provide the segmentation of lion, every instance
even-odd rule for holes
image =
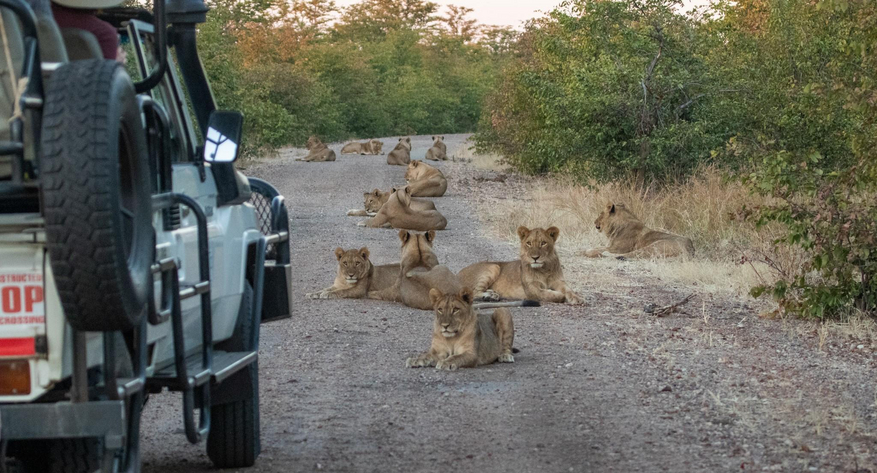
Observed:
[[[438,210],[418,210],[412,206],[412,199],[411,192],[408,186],[403,186],[393,192],[374,217],[357,223],[358,226],[364,226],[373,228],[388,227],[421,231],[434,230],[442,230],[446,228],[447,220]]]
[[[521,225],[517,230],[521,243],[519,260],[504,262],[481,262],[468,266],[457,274],[464,286],[472,288],[477,298],[493,300],[500,298],[523,299],[572,304],[583,304],[583,299],[566,285],[559,260],[555,250],[555,244],[559,236],[559,229],[555,227],[530,229]]]
[[[348,250],[338,247],[335,251],[335,255],[338,262],[337,274],[333,285],[320,291],[306,294],[307,298],[322,299],[349,298],[365,298],[369,291],[380,291],[397,284],[400,274],[400,263],[376,266],[369,260],[370,253],[367,247]]]
[[[410,137],[399,138],[399,142],[396,146],[387,156],[387,164],[392,165],[407,165],[410,161],[410,152],[412,148]]]
[[[377,155],[382,154],[382,150],[383,142],[373,139],[371,139],[363,143],[353,142],[347,144],[341,149],[341,154]]]
[[[405,177],[411,190],[412,196],[421,197],[441,197],[447,191],[447,180],[440,170],[422,161],[414,160],[408,164]]]
[[[307,149],[309,150],[309,154],[304,158],[297,158],[296,161],[317,162],[336,161],[336,155],[334,151],[330,149],[317,137],[312,135],[307,142]]]
[[[463,288],[458,277],[445,266],[439,264],[438,259],[431,249],[437,232],[431,231],[420,234],[412,233],[406,230],[401,230],[398,235],[402,244],[401,249],[400,275],[398,283],[393,287],[369,292],[368,297],[372,299],[397,301],[415,309],[430,310],[434,307],[429,295],[430,289],[438,289],[445,293],[459,293]],[[539,302],[528,300],[494,303],[476,304],[472,307],[476,310],[487,308],[528,306],[532,307],[539,306]]]
[[[619,258],[660,257],[672,257],[682,255],[693,258],[695,250],[692,242],[689,238],[649,229],[623,204],[616,204],[610,202],[595,221],[596,229],[607,236],[609,240],[609,246],[587,250],[584,255],[591,258],[602,257],[605,251],[612,254]]]
[[[364,216],[375,217],[383,205],[397,189],[393,188],[391,191],[387,192],[376,189],[370,192],[364,193],[364,210],[358,209],[352,209],[347,212],[347,216]],[[435,204],[430,200],[412,197],[411,202],[411,208],[417,211],[436,210]]]
[[[447,148],[444,142],[444,136],[433,136],[434,142],[432,146],[427,152],[425,158],[428,160],[438,161],[442,161],[447,160]]]
[[[473,295],[471,289],[466,288],[458,292],[447,294],[438,289],[430,289],[429,296],[435,315],[431,345],[429,350],[419,355],[406,359],[406,366],[413,367],[435,366],[436,369],[453,371],[462,368],[491,364],[497,361],[505,363],[513,363],[514,326],[510,311],[504,308],[495,310],[492,314],[476,313],[473,307]]]

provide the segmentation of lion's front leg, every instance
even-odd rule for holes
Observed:
[[[502,296],[492,289],[493,284],[499,279],[501,271],[500,265],[496,264],[489,264],[484,270],[476,279],[473,289],[476,299],[484,301],[499,301]]]
[[[368,211],[364,209],[352,209],[347,212],[347,216],[360,216],[367,217],[372,216],[374,215],[370,215]]]
[[[475,367],[477,363],[477,355],[474,350],[472,350],[446,358],[437,362],[435,366],[437,370],[455,371],[459,368]]]
[[[436,366],[440,359],[437,353],[431,349],[418,356],[414,357],[409,357],[406,361],[406,366],[411,368],[422,367],[429,367]]]
[[[498,362],[511,363],[515,361],[513,355],[514,333],[514,326],[510,310],[502,308],[494,311],[492,315],[492,320],[494,324],[497,336],[500,342],[501,353],[498,358]]]
[[[366,294],[369,299],[386,301],[399,302],[400,296],[399,287],[397,282],[397,284],[379,291],[370,291]]]
[[[599,258],[603,257],[604,252],[608,251],[610,247],[600,247],[602,248],[597,248],[586,250],[583,255],[590,258]]]
[[[379,213],[374,217],[357,223],[358,226],[363,226],[371,228],[378,228],[383,226],[389,224],[388,220],[384,214]]]
[[[317,299],[326,299],[335,298],[335,287],[333,286],[314,292],[304,294],[306,298]]]

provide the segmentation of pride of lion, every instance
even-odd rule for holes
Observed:
[[[556,249],[561,232],[558,227],[538,228],[518,227],[519,252],[515,260],[474,262],[456,273],[441,263],[433,250],[438,230],[446,229],[448,222],[430,198],[445,196],[449,182],[441,169],[424,161],[411,159],[412,137],[400,137],[394,149],[387,154],[387,165],[405,165],[404,184],[386,191],[377,188],[363,192],[364,208],[347,211],[348,216],[371,217],[356,224],[364,227],[397,229],[400,246],[399,262],[375,264],[367,247],[334,250],[337,267],[335,279],[330,287],[305,294],[313,299],[356,298],[400,303],[413,309],[433,310],[433,334],[428,350],[406,359],[407,367],[431,367],[449,371],[500,362],[514,363],[514,325],[510,308],[539,306],[544,303],[584,304],[584,298],[567,285]],[[694,257],[694,246],[689,238],[650,229],[622,203],[609,202],[594,222],[595,228],[608,239],[608,246],[586,250],[582,256],[594,258],[610,255],[619,258]],[[383,142],[373,139],[345,144],[340,154],[380,155]],[[308,141],[309,155],[300,161],[335,161],[335,153],[313,135]],[[432,144],[424,158],[439,163],[448,159],[444,136],[432,136]]]

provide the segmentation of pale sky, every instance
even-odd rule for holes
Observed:
[[[442,5],[453,4],[474,9],[472,15],[479,23],[491,25],[504,25],[521,27],[523,21],[542,15],[536,10],[550,11],[563,0],[454,0],[449,1],[443,0],[431,0]],[[337,6],[347,6],[354,3],[358,3],[358,0],[336,0]]]
[[[531,18],[542,16],[544,12],[549,12],[563,0],[453,0],[430,0],[442,5],[453,4],[474,9],[472,15],[479,23],[489,25],[504,25],[522,28],[523,22]],[[693,5],[706,5],[709,0],[684,0],[686,10]],[[337,6],[347,6],[360,0],[336,0]]]

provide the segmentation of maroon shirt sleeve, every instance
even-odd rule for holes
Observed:
[[[96,37],[102,51],[104,58],[114,60],[117,58],[117,50],[119,46],[119,37],[115,28],[110,24],[96,17],[92,11],[67,8],[53,3],[52,8],[53,15],[58,26],[62,28],[76,28],[88,31]]]

